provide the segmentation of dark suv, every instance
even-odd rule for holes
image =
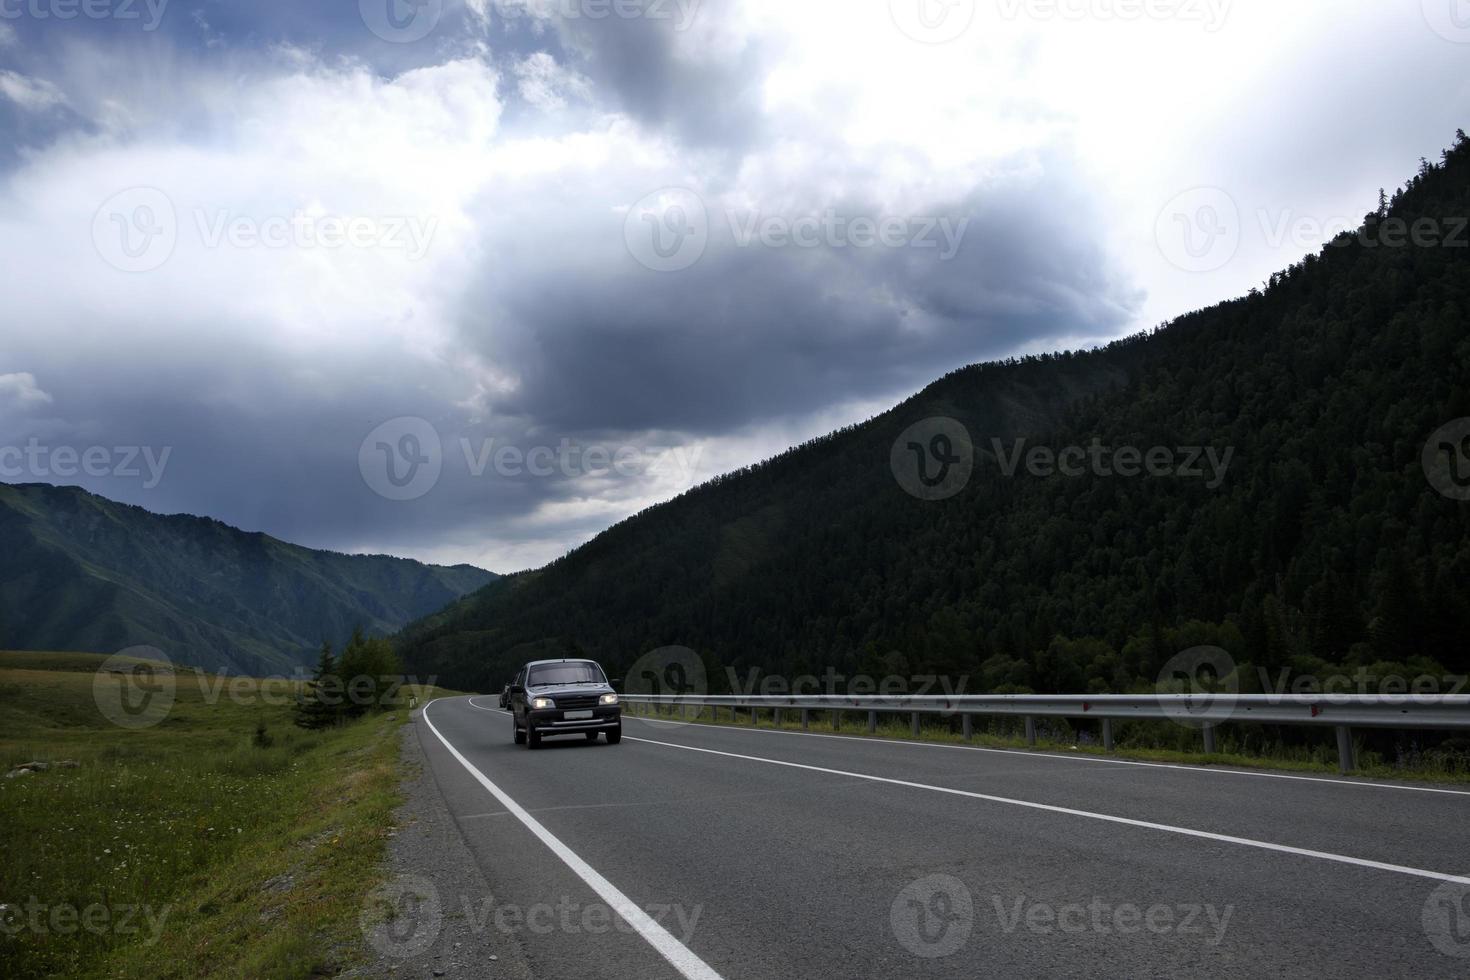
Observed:
[[[621,709],[618,698],[601,667],[595,662],[584,660],[534,661],[523,667],[509,687],[509,697],[515,743],[537,748],[545,735],[583,734],[590,743],[604,733],[611,745],[621,741]]]

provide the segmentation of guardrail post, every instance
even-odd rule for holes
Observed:
[[[1356,768],[1355,755],[1352,731],[1349,726],[1336,726],[1336,731],[1340,771],[1345,774],[1351,772]]]
[[[773,722],[776,727],[781,727],[781,708],[777,707],[773,709]]]
[[[1202,730],[1203,732],[1204,750],[1206,754],[1214,754],[1217,749],[1215,726],[1211,725],[1205,725]]]
[[[834,708],[832,711],[832,730],[836,732],[841,730],[841,712]]]
[[[963,738],[967,741],[972,740],[973,736],[973,716],[965,713],[962,717]]]
[[[867,729],[870,734],[876,733],[877,727],[878,712],[869,710],[868,717]]]
[[[803,730],[809,729],[810,715],[809,709],[803,708],[801,710],[801,725]]]
[[[1102,733],[1103,743],[1105,751],[1112,752],[1114,748],[1114,738],[1111,719],[1102,719]]]
[[[1036,746],[1036,728],[1034,716],[1025,716],[1025,735],[1028,746]]]
[[[921,729],[921,720],[919,712],[912,712],[912,718],[911,725],[912,737],[916,738],[920,737]]]

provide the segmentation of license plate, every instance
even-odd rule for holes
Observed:
[[[593,718],[594,714],[592,710],[585,710],[583,711],[568,711],[564,713],[563,718],[568,721],[587,720]]]

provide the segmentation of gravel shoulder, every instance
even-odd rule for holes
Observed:
[[[493,882],[487,880],[467,846],[456,818],[452,815],[425,755],[421,739],[420,709],[401,730],[402,789],[406,800],[395,813],[395,830],[390,840],[386,882],[364,910],[363,933],[368,962],[347,976],[382,978],[483,978],[529,980],[535,976],[515,936],[495,929]],[[396,910],[395,917],[383,922],[382,909]]]

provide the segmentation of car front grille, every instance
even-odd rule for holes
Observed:
[[[601,696],[594,694],[576,694],[572,695],[557,695],[554,700],[557,710],[583,710],[597,707]]]

